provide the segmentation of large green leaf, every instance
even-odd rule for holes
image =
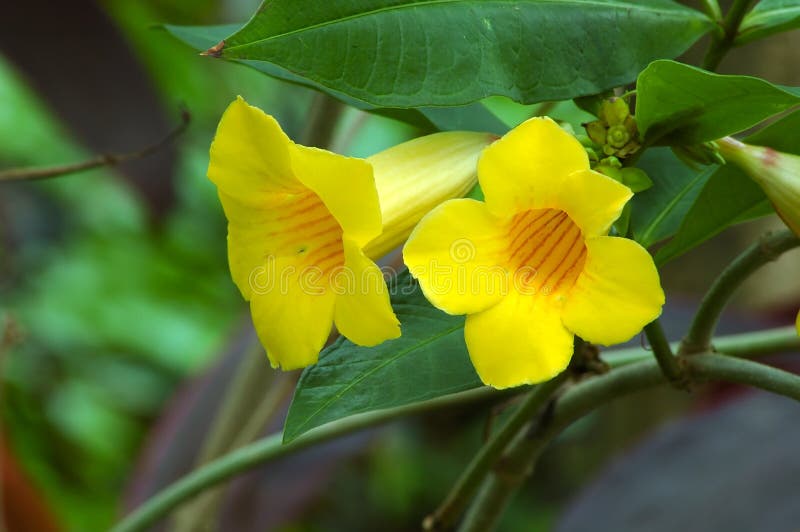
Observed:
[[[740,32],[735,44],[740,45],[776,33],[800,27],[800,3],[796,0],[761,0],[750,13],[746,15],[740,27]]]
[[[636,165],[646,171],[653,182],[653,187],[636,195],[632,201],[631,226],[635,240],[647,247],[676,234],[686,214],[695,202],[710,176],[717,167],[710,167],[700,171],[689,168],[676,157],[669,148],[660,147],[647,150]]]
[[[413,403],[481,386],[480,381],[469,360],[464,339],[464,317],[448,315],[432,307],[423,296],[418,286],[405,272],[397,278],[393,306],[401,324],[402,336],[374,347],[361,347],[341,338],[321,353],[318,363],[304,371],[297,386],[284,428],[284,442],[290,441],[307,431],[328,422],[359,413]]]
[[[504,95],[523,103],[566,99],[595,93],[633,81],[640,70],[654,59],[678,56],[712,27],[711,20],[701,13],[667,0],[328,0],[301,8],[296,0],[272,0],[263,4],[246,26],[228,38],[216,55],[227,59],[265,61],[315,82],[336,94],[342,93],[380,107],[413,107],[466,104],[491,95]]]
[[[734,76],[713,74],[694,67],[667,60],[660,60],[652,63],[640,75],[637,82],[636,118],[640,131],[646,142],[694,144],[712,140],[743,131],[768,118],[800,104],[800,89],[776,86],[758,78],[746,76]]]
[[[729,226],[773,212],[772,208],[761,189],[741,171],[733,165],[725,165],[714,172],[688,212],[676,236],[656,253],[657,263],[663,263],[682,254],[717,234]],[[795,112],[745,139],[749,144],[770,146],[782,152],[800,154],[800,138],[797,134],[800,129],[800,112]]]
[[[469,130],[487,132],[503,135],[509,128],[481,103],[477,102],[465,106],[410,109],[380,108],[350,97],[346,94],[328,89],[309,79],[304,78],[270,62],[242,60],[236,62],[255,69],[272,77],[327,93],[346,104],[361,110],[402,121],[427,131]],[[241,24],[201,26],[184,26],[164,25],[164,29],[172,35],[198,51],[206,50],[240,28]]]

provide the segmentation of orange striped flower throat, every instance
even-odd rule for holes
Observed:
[[[271,250],[277,256],[298,256],[303,266],[317,268],[326,273],[344,265],[344,256],[342,238],[343,232],[341,226],[321,200],[313,191],[307,189],[302,192],[284,195],[270,209],[274,216],[271,221],[269,230],[266,235],[272,241]]]
[[[586,258],[586,249],[583,233],[566,212],[556,209],[536,209],[518,213],[510,219],[507,234],[507,266],[513,275],[517,289],[546,296],[562,294],[572,288],[583,269]]]

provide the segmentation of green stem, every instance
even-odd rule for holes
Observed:
[[[713,20],[717,22],[722,22],[723,16],[719,4],[717,0],[702,0],[702,5],[703,9],[708,16]]]
[[[205,490],[254,467],[326,441],[403,417],[457,405],[461,405],[501,397],[502,393],[490,388],[479,388],[450,395],[423,402],[390,409],[375,411],[346,418],[313,430],[287,444],[282,444],[282,435],[278,433],[236,450],[188,474],[152,497],[113,528],[111,532],[132,532],[145,530],[182,503]],[[510,390],[506,395],[516,392],[523,390]]]
[[[644,330],[654,354],[656,361],[667,379],[677,387],[681,388],[685,388],[685,383],[683,377],[683,373],[678,360],[674,355],[671,346],[667,340],[662,327],[660,321],[657,319],[646,326]]]
[[[780,369],[741,358],[736,358],[712,353],[698,356],[693,356],[686,359],[687,370],[694,381],[708,380],[730,382],[752,386],[800,401],[800,376]]]
[[[423,521],[423,530],[436,530],[450,527],[459,517],[491,467],[517,433],[540,411],[566,379],[569,374],[565,372],[550,381],[539,385],[534,388],[506,422],[489,440],[473,458],[455,484],[441,505]]]
[[[722,22],[723,35],[713,35],[711,44],[703,62],[703,68],[710,71],[715,71],[726,54],[733,46],[738,33],[739,27],[753,0],[733,0],[735,1]]]
[[[734,357],[753,358],[776,353],[800,350],[800,338],[797,334],[796,328],[792,326],[782,327],[759,331],[718,337],[714,342],[716,352]]]
[[[579,384],[566,391],[557,402],[549,422],[534,432],[520,435],[497,464],[494,471],[484,483],[464,519],[459,532],[488,532],[495,529],[516,492],[530,473],[543,450],[568,425],[609,401],[633,392],[651,387],[663,382],[664,376],[655,361],[647,360],[623,367]]]
[[[728,356],[753,358],[762,355],[800,349],[800,340],[793,325],[760,331],[728,335],[716,338],[714,342],[715,350]],[[639,347],[629,347],[610,351],[603,354],[603,360],[613,368],[626,365],[643,360],[645,351]],[[680,342],[672,342],[670,345],[673,351],[679,350]]]
[[[289,444],[281,445],[281,434],[276,434],[239,449],[192,472],[149,499],[117,525],[111,532],[131,532],[144,530],[190,498],[199,493],[253,467],[317,444],[398,418],[442,408],[490,399],[521,392],[526,389],[513,389],[502,393],[490,388],[480,388],[396,408],[367,413],[333,422],[307,433]],[[577,415],[579,408],[588,409],[604,395],[603,390],[616,386],[620,396],[662,381],[663,376],[649,351],[638,349],[638,357],[630,348],[606,354],[613,365],[623,362],[627,364],[605,375],[582,382],[566,392],[556,406],[557,419]],[[733,356],[748,356],[747,348],[753,350],[753,356],[800,348],[800,341],[793,326],[773,330],[722,337],[715,343]]]
[[[464,520],[459,532],[490,532],[497,527],[505,510],[523,482],[532,471],[539,457],[549,443],[567,427],[603,404],[631,393],[664,383],[664,374],[654,361],[643,361],[619,369],[580,384],[565,392],[556,404],[552,417],[535,431],[519,436],[498,463],[496,471],[486,480]],[[728,381],[752,386],[800,400],[800,376],[748,360],[711,353],[694,355],[686,359],[687,374],[695,381]]]
[[[522,427],[540,407],[544,399],[552,395],[552,390],[541,390],[537,388],[515,412],[509,420],[478,453],[467,466],[441,505],[423,521],[423,529],[434,530],[446,529],[453,525],[461,514],[480,484],[505,448]],[[717,345],[718,349],[730,356],[756,355],[785,350],[800,349],[800,339],[792,326],[772,330],[726,336],[719,339]],[[672,353],[680,345],[676,342],[669,345],[659,322],[654,322],[650,328],[649,340],[663,373],[670,381],[675,382],[669,375],[670,369],[666,371],[659,357],[670,356],[670,361],[665,363],[679,369],[680,365]],[[641,361],[645,355],[641,348],[629,348],[614,351],[603,359],[613,368]],[[685,382],[681,370],[678,375]]]
[[[702,301],[686,336],[681,345],[679,354],[689,354],[711,350],[711,340],[722,312],[736,290],[747,278],[764,265],[776,259],[785,252],[800,245],[800,239],[789,231],[782,231],[778,233],[767,233],[756,243],[747,249],[728,266],[712,285]]]

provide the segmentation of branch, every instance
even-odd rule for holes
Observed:
[[[747,278],[764,265],[775,260],[785,252],[800,245],[800,239],[789,231],[782,231],[778,233],[767,233],[732,262],[722,273],[713,284],[701,302],[690,328],[679,349],[680,355],[707,351],[711,350],[711,340],[722,312],[736,290]]]
[[[275,434],[226,455],[188,474],[152,497],[113,528],[111,532],[129,532],[142,531],[197,494],[251,468],[337,437],[403,417],[435,410],[523,392],[527,388],[517,388],[502,392],[489,388],[480,388],[423,402],[354,416],[330,423],[312,431],[286,445],[281,445],[281,434]],[[624,356],[615,356],[614,351],[607,353],[609,360],[622,359],[626,365],[607,374],[584,381],[567,391],[556,405],[555,418],[563,422],[590,411],[602,403],[601,399],[614,390],[613,398],[663,382],[663,376],[649,351],[625,349],[616,351]],[[717,341],[717,345],[740,357],[749,354],[733,346],[752,347],[754,356],[800,348],[800,341],[793,326],[767,331],[723,337]]]
[[[500,461],[494,473],[487,479],[466,516],[460,532],[490,532],[496,528],[505,510],[520,486],[531,472],[541,454],[552,440],[566,428],[601,405],[628,394],[664,383],[664,376],[659,367],[654,361],[642,361],[619,369],[578,385],[567,391],[557,403],[552,418],[537,431],[519,437]],[[693,355],[685,359],[688,375],[695,381],[728,381],[752,386],[800,401],[800,376],[775,368],[747,360],[712,353]]]
[[[9,181],[38,180],[64,176],[106,166],[116,166],[122,163],[143,158],[167,145],[184,132],[191,121],[191,117],[187,110],[181,109],[181,123],[163,138],[157,142],[137,151],[117,154],[102,154],[88,160],[75,163],[45,167],[25,168],[17,168],[0,171],[0,183]]]
[[[551,420],[533,433],[520,435],[502,458],[491,475],[486,480],[464,519],[460,532],[489,532],[497,526],[506,508],[519,488],[530,473],[543,450],[567,426],[610,400],[663,383],[664,376],[656,362],[651,359],[626,366],[584,382],[566,391],[556,404]]]
[[[550,381],[537,386],[514,412],[505,424],[489,440],[472,459],[443,502],[435,512],[425,518],[423,525],[423,530],[437,530],[450,527],[459,517],[492,466],[517,433],[536,416],[566,379],[568,374],[565,372]]]
[[[438,398],[424,402],[352,416],[311,431],[287,444],[282,444],[282,434],[276,433],[249,445],[240,448],[191,472],[152,497],[113,528],[110,532],[132,532],[145,530],[178,506],[205,490],[252,468],[304,449],[360,430],[379,425],[398,418],[458,405],[466,404],[504,396],[502,392],[484,387]],[[506,395],[516,390],[510,390]]]

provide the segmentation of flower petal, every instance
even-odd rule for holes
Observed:
[[[251,286],[252,276],[259,274],[259,268],[265,268],[270,252],[265,244],[264,227],[271,222],[274,216],[267,210],[253,208],[222,192],[218,193],[228,221],[228,260],[232,278],[245,300],[250,300],[252,290]]]
[[[481,311],[495,304],[508,290],[508,271],[500,265],[505,264],[502,253],[505,248],[505,240],[502,227],[482,202],[470,199],[459,199],[445,202],[426,215],[413,231],[403,250],[404,260],[413,276],[418,279],[424,294],[433,305],[451,314],[463,314]]]
[[[564,327],[557,308],[550,304],[543,298],[511,292],[496,305],[482,312],[467,316],[465,327],[465,339],[473,365],[483,382],[496,388],[503,388],[543,382],[557,375],[567,367],[573,352],[573,334]]]
[[[643,327],[659,316],[664,302],[664,295],[653,259],[644,248],[632,240],[615,237],[600,237],[586,240],[587,257],[584,269],[572,289],[567,295],[562,312],[562,319],[567,328],[588,341],[605,345],[625,342],[641,331]]]
[[[344,268],[335,273],[335,278],[331,281],[332,290],[337,294],[334,317],[335,323],[340,333],[358,345],[372,346],[400,336],[399,323],[391,307],[388,290],[383,273],[373,261],[366,257],[354,243],[344,240],[345,260]]]
[[[380,205],[371,165],[363,159],[350,158],[327,151],[295,144],[290,151],[294,173],[301,182],[316,193],[341,225],[344,235],[360,247],[379,235],[382,229]]]
[[[558,193],[560,206],[581,229],[586,238],[606,235],[613,222],[619,218],[625,205],[633,195],[629,188],[609,177],[591,170],[580,170],[571,174],[565,178]]]
[[[228,256],[232,277],[246,300],[250,298],[252,275],[258,275],[272,257],[291,258],[293,266],[299,271],[311,265],[323,270],[343,265],[342,234],[340,226],[317,195],[311,190],[304,188],[296,194],[281,193],[264,195],[259,206],[249,205],[222,192],[219,196],[228,220]]]
[[[504,216],[525,210],[558,207],[558,193],[564,179],[573,172],[589,169],[589,161],[585,150],[578,140],[563,130],[549,118],[532,118],[513,129],[506,135],[484,150],[478,164],[478,175],[489,209],[498,216]]]
[[[319,354],[331,332],[336,295],[320,279],[297,270],[288,258],[277,258],[269,262],[267,268],[275,268],[272,272],[265,274],[264,279],[273,281],[254,287],[251,299],[251,312],[255,329],[272,365],[287,370],[304,367],[316,362]]]
[[[302,186],[293,176],[289,155],[289,146],[294,144],[285,134],[276,120],[259,109],[249,105],[239,96],[225,111],[220,121],[210,152],[210,161],[208,169],[208,177],[223,192],[247,204],[258,202],[264,195],[277,190],[298,188]]]

